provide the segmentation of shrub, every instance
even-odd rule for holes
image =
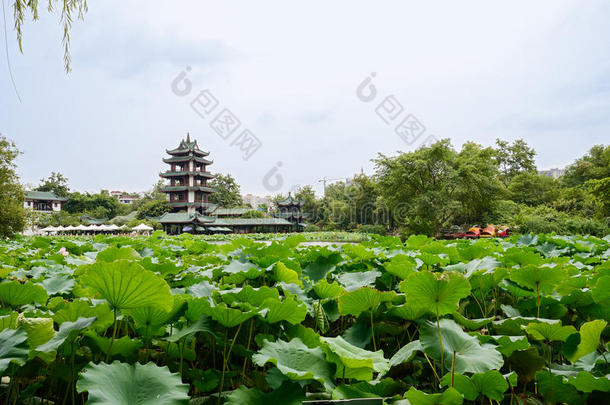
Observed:
[[[305,232],[318,232],[320,231],[320,227],[314,224],[309,224],[305,226],[303,230]]]
[[[358,227],[358,232],[366,233],[371,234],[385,235],[387,232],[386,227],[382,225],[378,224],[371,225],[367,224]]]

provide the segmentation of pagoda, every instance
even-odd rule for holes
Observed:
[[[160,177],[170,181],[159,190],[166,194],[168,202],[172,210],[159,219],[168,233],[181,233],[189,226],[194,231],[195,227],[213,222],[215,218],[209,217],[210,213],[216,209],[216,205],[208,201],[209,195],[215,191],[206,183],[215,176],[206,169],[214,162],[205,158],[210,154],[198,148],[197,140],[191,141],[190,134],[187,133],[186,140],[182,140],[177,148],[165,151],[169,156],[162,161],[169,165],[169,170],[160,173]]]
[[[277,207],[278,211],[273,216],[284,219],[292,223],[291,231],[300,231],[306,225],[302,222],[305,216],[301,211],[301,209],[304,204],[302,201],[291,196],[290,191],[288,197],[282,200],[276,202]]]

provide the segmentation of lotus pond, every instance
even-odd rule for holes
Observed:
[[[527,235],[501,239],[438,241],[420,236],[401,242],[399,238],[377,237],[360,243],[326,246],[305,246],[301,234],[266,244],[243,238],[216,245],[190,235],[169,237],[159,232],[148,238],[107,237],[84,238],[40,237],[0,241],[0,403],[99,404],[163,404],[300,405],[302,401],[381,397],[386,404],[593,404],[610,403],[610,375],[607,322],[610,317],[610,238],[545,235]]]

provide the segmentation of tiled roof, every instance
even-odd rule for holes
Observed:
[[[253,209],[243,208],[217,208],[216,210],[212,212],[213,215],[220,216],[242,215],[247,212],[252,210]]]
[[[170,150],[165,150],[169,154],[184,154],[192,151],[193,152],[198,155],[205,156],[209,155],[209,152],[204,151],[199,148],[196,140],[191,142],[190,138],[190,134],[187,133],[187,139],[181,141],[180,145],[176,149]]]
[[[184,162],[193,160],[194,161],[201,163],[208,164],[208,165],[213,163],[213,161],[197,156],[171,156],[173,157],[163,159],[163,162],[167,163],[178,162]]]
[[[279,218],[218,218],[210,225],[217,226],[247,226],[270,225],[292,225],[292,223],[283,219]]]
[[[286,198],[275,203],[279,206],[286,206],[297,205],[302,206],[303,202],[293,197],[289,194],[290,195]]]
[[[56,194],[52,192],[42,191],[27,191],[25,195],[26,199],[41,200],[65,201],[67,201],[67,198],[60,197],[56,195]]]
[[[214,218],[204,216],[198,213],[193,214],[183,213],[166,213],[158,219],[161,224],[162,223],[209,223],[214,221]]]

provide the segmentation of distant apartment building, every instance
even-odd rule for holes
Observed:
[[[131,194],[125,193],[121,191],[111,191],[110,194],[112,197],[117,198],[120,203],[127,204],[131,204],[140,199],[140,196],[136,194]]]
[[[538,171],[539,175],[550,177],[554,179],[556,179],[565,174],[565,169],[554,168],[549,170],[544,170]]]
[[[63,202],[67,201],[67,198],[59,197],[54,192],[38,191],[27,191],[25,197],[24,208],[32,210],[37,212],[48,213],[58,212],[61,211]]]
[[[250,205],[255,209],[257,209],[259,205],[264,204],[268,207],[270,207],[272,201],[272,197],[269,195],[263,197],[251,194],[245,194],[247,195],[242,195],[242,200],[244,204],[248,204]]]

